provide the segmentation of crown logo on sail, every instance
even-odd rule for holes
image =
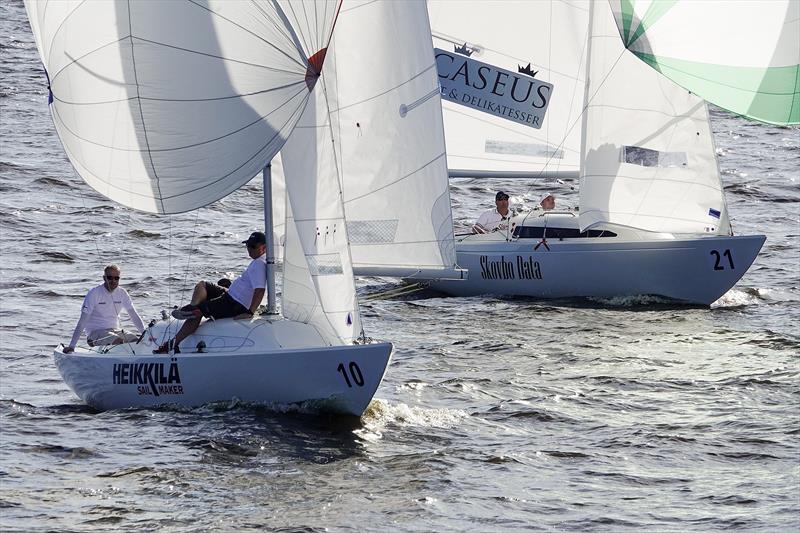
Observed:
[[[523,67],[519,65],[518,66],[518,72],[524,74],[528,75],[534,78],[539,71],[533,71],[531,68],[531,63],[529,62],[527,66]]]
[[[474,51],[475,50],[472,50],[467,47],[467,43],[465,42],[464,44],[459,46],[455,45],[454,44],[454,49],[455,53],[461,54],[470,57]]]

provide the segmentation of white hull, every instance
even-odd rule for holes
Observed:
[[[238,400],[245,402],[285,405],[311,402],[313,407],[321,410],[360,416],[368,406],[385,373],[393,348],[390,343],[337,346],[308,346],[316,341],[314,330],[303,324],[283,320],[273,321],[258,319],[251,322],[227,319],[203,324],[196,333],[182,342],[180,354],[152,355],[155,343],[147,342],[115,346],[105,353],[100,349],[77,348],[75,352],[65,355],[60,347],[54,353],[55,363],[67,385],[86,403],[101,410],[169,405],[197,406],[212,402]],[[174,331],[180,322],[158,323],[151,332],[160,339]],[[194,348],[200,340],[206,343],[205,353],[196,353]]]
[[[527,296],[541,298],[567,298],[590,297],[607,298],[642,295],[656,295],[689,304],[710,305],[733,287],[750,267],[765,241],[765,236],[697,236],[676,238],[670,235],[616,229],[620,235],[616,237],[546,239],[546,247],[540,238],[520,238],[508,241],[500,235],[494,234],[467,237],[456,244],[458,265],[468,270],[467,280],[428,280],[431,288],[454,296],[468,296],[486,294]]]

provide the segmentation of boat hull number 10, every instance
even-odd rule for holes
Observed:
[[[350,362],[347,368],[345,367],[344,363],[340,363],[337,368],[343,377],[349,389],[352,388],[354,384],[359,387],[364,386],[364,379],[361,371],[356,362]]]

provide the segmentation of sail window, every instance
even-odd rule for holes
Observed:
[[[633,164],[646,167],[660,167],[664,168],[673,167],[688,167],[688,160],[685,152],[665,152],[634,146],[623,146],[621,153],[621,161],[625,163]]]
[[[339,275],[343,273],[343,269],[341,259],[338,253],[329,254],[307,255],[307,257],[310,273],[313,276]]]
[[[520,155],[534,157],[540,157],[554,159],[564,159],[564,150],[556,148],[552,146],[544,144],[513,142],[487,139],[485,142],[485,152],[488,153],[512,155]]]
[[[351,245],[355,245],[391,243],[395,241],[398,224],[398,219],[392,220],[369,220],[347,221],[347,230]]]

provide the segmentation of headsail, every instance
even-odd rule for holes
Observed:
[[[383,275],[409,276],[423,270],[433,275],[451,275],[456,263],[442,115],[427,12],[424,2],[348,1],[342,6],[328,61],[335,63],[336,77],[328,77],[335,99],[332,117],[354,266],[362,273],[370,272]]]
[[[455,271],[455,253],[440,100],[425,6],[423,2],[361,1],[344,2],[336,24],[337,28],[327,55],[323,74],[331,107],[332,140],[336,148],[337,166],[341,176],[353,268],[361,275],[454,277],[461,275]],[[273,182],[282,179],[281,171],[273,167]]]
[[[330,345],[352,342],[360,333],[360,322],[347,237],[347,230],[341,196],[341,187],[335,160],[328,101],[323,78],[312,91],[308,107],[282,151],[283,169],[286,177],[287,213],[284,254],[283,313],[286,318],[313,325]],[[335,76],[335,71],[325,63],[326,75]]]
[[[438,49],[458,53],[515,73],[530,67],[529,72],[537,79],[554,85],[543,123],[536,129],[496,116],[447,101],[443,103],[449,167],[452,174],[475,176],[482,175],[540,175],[577,177],[580,161],[580,128],[585,72],[585,52],[588,23],[588,3],[580,1],[543,2],[476,1],[462,2],[430,0],[428,4],[434,44]],[[479,73],[474,72],[468,83],[482,85]],[[506,78],[500,78],[496,92],[512,88],[502,86]],[[508,21],[516,21],[514,26],[508,26]],[[457,70],[454,75],[464,78]]]
[[[26,0],[26,10],[49,78],[54,122],[70,161],[85,181],[100,193],[121,204],[147,212],[176,213],[191,210],[220,199],[250,180],[279,150],[302,113],[309,92],[306,83],[310,56],[327,45],[339,3],[335,1],[174,1],[164,2],[46,1]]]
[[[595,2],[593,8],[586,101],[584,159],[580,184],[581,205],[580,223],[582,230],[600,222],[608,222],[652,231],[678,233],[727,233],[729,229],[711,129],[705,102],[645,65],[626,51],[618,37],[613,15],[607,2]]]
[[[744,116],[769,123],[786,125],[800,123],[800,3],[796,0],[741,0],[723,3],[705,0],[662,1],[648,0],[610,0],[619,33],[626,47],[643,61],[674,81],[710,102]]]

